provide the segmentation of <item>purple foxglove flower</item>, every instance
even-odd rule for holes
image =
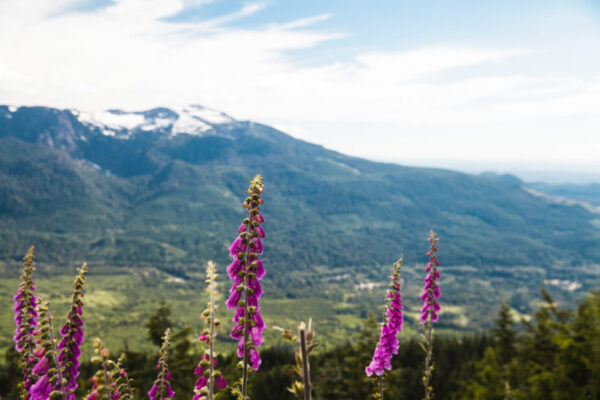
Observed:
[[[435,322],[439,319],[438,313],[440,312],[441,308],[437,301],[441,294],[438,283],[437,283],[440,278],[440,274],[437,268],[440,264],[437,257],[437,243],[439,240],[432,231],[429,238],[430,244],[430,251],[426,254],[430,257],[426,267],[426,272],[428,272],[424,280],[425,284],[423,293],[420,297],[423,306],[421,309],[421,320],[424,324],[428,321]]]
[[[249,351],[250,364],[252,368],[256,371],[258,370],[260,365],[262,361],[256,348],[251,348]]]
[[[248,196],[244,201],[242,206],[248,210],[248,216],[239,227],[237,237],[229,248],[233,261],[227,270],[229,278],[233,280],[229,298],[225,303],[229,309],[236,308],[233,320],[235,324],[231,332],[231,337],[238,340],[238,356],[243,359],[245,372],[248,362],[253,369],[258,369],[261,362],[257,349],[263,342],[262,334],[265,324],[259,312],[258,301],[264,292],[259,281],[265,274],[265,269],[259,257],[263,252],[262,238],[266,236],[261,224],[265,221],[260,212],[260,206],[264,203],[260,195],[264,192],[263,178],[259,175],[252,180],[248,192]],[[246,381],[242,384],[246,389]]]
[[[231,337],[234,339],[239,340],[240,338],[243,334],[243,326],[238,323],[236,323],[230,334],[230,338]]]
[[[50,382],[48,374],[43,374],[38,380],[31,388],[30,393],[32,400],[44,400],[49,399],[50,394],[54,389],[53,385]]]
[[[259,254],[259,255],[263,253],[263,249],[262,242],[257,236],[251,243],[250,247],[250,251]],[[257,235],[258,237],[258,232],[259,231],[255,230],[254,231]],[[264,235],[264,230],[263,233]]]
[[[195,389],[198,390],[202,389],[202,388],[207,386],[208,382],[208,378],[206,376],[202,375],[197,380],[195,384]]]
[[[217,388],[220,389],[224,389],[227,387],[227,383],[225,379],[221,374],[220,376],[216,377],[215,382]]]
[[[253,322],[254,320],[255,326],[258,330],[258,331],[262,333],[266,325],[263,320],[259,312],[254,313],[251,318]]]
[[[50,363],[48,357],[44,357],[39,360],[35,366],[32,371],[34,375],[44,375],[48,371]]]
[[[78,270],[78,274],[73,285],[74,289],[71,308],[68,314],[67,320],[60,330],[62,338],[58,345],[60,352],[58,358],[59,366],[63,372],[63,376],[67,382],[67,389],[69,393],[69,397],[74,397],[74,392],[77,387],[76,379],[79,375],[78,368],[80,364],[78,359],[81,354],[80,347],[83,341],[84,332],[83,331],[83,322],[80,316],[83,303],[81,299],[84,295],[83,288],[85,281],[85,275],[87,271],[87,265],[84,263],[82,267]]]
[[[228,275],[230,279],[235,279],[240,271],[241,271],[242,267],[241,261],[236,257],[230,265],[228,266],[227,271]]]
[[[260,347],[260,346],[263,342],[264,341],[260,331],[257,327],[253,327],[250,331],[250,336],[252,339],[253,343],[255,347]]]
[[[401,296],[400,289],[401,291],[400,271],[402,264],[402,260],[400,260],[393,265],[393,272],[390,278],[390,283],[388,293],[386,297],[386,302],[385,319],[381,328],[380,339],[371,362],[365,369],[366,375],[371,376],[374,374],[378,376],[382,376],[386,370],[391,370],[391,360],[393,355],[398,353],[399,345],[397,334],[401,331],[403,323]]]
[[[226,306],[230,309],[231,309],[235,308],[238,304],[240,300],[242,295],[242,291],[234,290],[226,302]]]
[[[238,236],[229,248],[230,256],[233,257],[237,257],[237,255],[245,251],[247,245],[240,236]]]
[[[159,352],[159,357],[156,368],[159,372],[157,378],[148,394],[150,400],[160,400],[171,399],[175,394],[172,389],[169,381],[171,378],[168,367],[168,352],[170,344],[170,329],[167,329],[163,338],[163,342]]]
[[[262,279],[266,272],[263,265],[261,260],[259,259],[257,259],[253,262],[257,264],[253,266],[255,269],[255,271],[257,279]]]
[[[423,380],[425,391],[425,399],[430,400],[433,394],[433,389],[431,385],[431,380],[433,369],[433,333],[434,335],[433,323],[437,322],[439,318],[438,314],[441,309],[437,301],[441,294],[437,281],[439,280],[440,274],[437,268],[440,264],[437,257],[437,253],[438,249],[437,244],[439,240],[433,231],[430,231],[429,241],[430,243],[430,250],[426,255],[430,257],[426,267],[427,274],[424,280],[425,281],[424,292],[421,296],[421,300],[423,304],[421,311],[421,319],[425,331],[423,347],[426,351],[425,366]]]
[[[35,286],[33,278],[34,266],[34,247],[32,246],[28,251],[24,258],[23,271],[21,277],[21,281],[17,293],[13,298],[14,302],[13,310],[15,314],[14,319],[16,326],[14,341],[16,350],[20,353],[24,384],[24,389],[26,394],[25,399],[29,400],[31,397],[30,389],[33,381],[32,370],[38,361],[39,356],[34,352],[35,346],[33,335],[37,325],[37,320],[38,314],[36,310],[36,306],[37,300],[34,294],[35,290]]]
[[[262,288],[258,280],[259,279],[250,279],[249,282],[249,289],[253,291],[253,295],[258,299],[261,297],[262,293],[263,293]]]
[[[248,296],[248,300],[247,303],[248,307],[256,307],[258,310],[259,305],[257,296],[253,294],[252,294]]]

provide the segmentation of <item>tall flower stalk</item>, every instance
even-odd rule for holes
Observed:
[[[433,325],[438,319],[441,308],[437,301],[441,294],[437,281],[438,282],[440,275],[438,268],[440,264],[437,257],[438,246],[437,245],[439,239],[433,231],[430,231],[429,239],[430,245],[430,250],[427,254],[429,261],[426,265],[426,273],[424,291],[420,298],[423,303],[421,311],[421,320],[424,325],[425,334],[423,337],[426,355],[423,382],[425,389],[425,400],[430,400],[433,395],[433,389],[431,385],[431,380],[433,369],[433,361],[432,357],[433,345],[433,338],[434,330]]]
[[[219,370],[214,369],[217,364],[217,355],[214,350],[214,344],[216,336],[216,330],[220,325],[220,321],[215,318],[215,312],[217,307],[215,299],[218,293],[216,280],[218,276],[216,272],[215,264],[210,260],[207,265],[205,282],[208,286],[206,290],[209,293],[210,297],[207,307],[202,314],[202,318],[207,326],[203,331],[199,338],[200,341],[206,343],[207,348],[194,372],[199,377],[196,381],[193,400],[214,400],[215,384],[218,389],[224,389],[227,385],[225,379]]]
[[[73,283],[73,293],[71,307],[66,320],[60,331],[62,338],[58,345],[60,352],[58,359],[59,365],[67,382],[68,400],[75,400],[74,392],[77,387],[76,379],[79,374],[78,368],[80,364],[78,359],[81,354],[80,348],[83,341],[83,322],[81,318],[83,303],[81,299],[84,295],[83,288],[85,281],[85,275],[87,271],[87,265],[84,263],[80,269]]]
[[[21,366],[23,374],[23,387],[25,394],[25,400],[29,400],[31,396],[29,392],[35,378],[32,371],[37,359],[34,353],[35,345],[33,333],[37,325],[36,298],[34,294],[35,288],[33,279],[34,263],[34,247],[32,246],[28,251],[24,258],[23,271],[20,278],[21,280],[17,293],[14,297],[14,311],[15,315],[14,320],[16,324],[16,332],[14,337],[15,347],[20,354],[21,358]]]
[[[241,393],[235,392],[240,398],[247,400],[248,376],[248,364],[256,371],[262,363],[257,349],[263,342],[262,334],[265,324],[260,316],[258,301],[262,294],[262,290],[259,280],[265,275],[265,270],[259,256],[263,251],[261,239],[266,237],[261,224],[265,221],[260,212],[260,206],[264,203],[260,195],[264,192],[263,177],[258,175],[253,178],[247,191],[248,196],[243,203],[243,207],[248,209],[248,217],[243,221],[238,230],[239,235],[229,249],[233,261],[227,270],[229,277],[234,281],[226,304],[229,309],[237,308],[233,319],[235,323],[230,336],[238,341],[238,357],[242,358],[242,383]]]
[[[161,400],[170,399],[175,395],[170,383],[171,377],[168,366],[168,352],[170,345],[170,336],[171,332],[169,328],[167,328],[163,337],[163,342],[159,351],[159,357],[156,368],[159,372],[157,378],[148,394],[150,400]]]
[[[366,367],[365,372],[369,377],[374,374],[379,377],[379,386],[376,398],[383,399],[384,387],[384,374],[386,369],[391,370],[391,362],[392,356],[398,353],[399,346],[398,333],[402,331],[403,320],[401,290],[401,282],[400,273],[403,262],[400,258],[393,266],[392,273],[390,277],[384,315],[384,320],[381,329],[380,339],[375,350],[373,358],[370,364]]]

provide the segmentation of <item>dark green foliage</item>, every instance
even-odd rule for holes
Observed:
[[[370,362],[379,338],[380,325],[372,314],[365,322],[360,332],[356,337],[356,344],[348,344],[341,349],[337,348],[315,358],[311,363],[315,368],[313,375],[324,376],[315,383],[315,392],[319,394],[318,398],[329,399],[367,399],[373,391],[371,380],[365,375],[365,368]]]
[[[503,399],[508,382],[513,399],[545,400],[550,399],[597,399],[600,395],[600,340],[600,291],[595,291],[579,304],[574,315],[558,308],[547,292],[543,291],[542,295],[545,301],[533,316],[531,321],[524,322],[524,331],[516,336],[511,343],[515,351],[510,359],[506,360],[501,351],[499,329],[495,330],[495,344],[487,348],[483,359],[476,364],[476,376],[469,384],[462,398],[467,399]]]
[[[149,340],[158,347],[160,347],[162,343],[165,330],[173,327],[173,323],[170,317],[171,313],[171,306],[165,304],[164,300],[162,300],[157,310],[151,313],[146,324]]]
[[[21,357],[14,347],[14,345],[5,349],[3,354],[3,358],[0,363],[0,398],[7,399],[15,399],[20,398],[22,382],[22,372],[19,366]]]
[[[434,347],[435,372],[432,383],[437,398],[473,400],[501,400],[505,398],[508,381],[513,400],[583,399],[597,399],[600,395],[600,292],[595,291],[579,304],[574,312],[570,314],[560,308],[548,297],[521,330],[512,331],[510,314],[506,303],[500,307],[496,327],[484,335],[448,336],[436,336]],[[379,327],[373,317],[366,320],[362,329],[356,336],[348,338],[348,343],[328,349],[317,349],[311,359],[312,374],[315,381],[315,399],[369,399],[374,387],[364,373],[376,344]],[[263,361],[259,372],[250,376],[250,394],[253,399],[270,400],[292,400],[293,396],[286,389],[294,378],[290,368],[294,363],[293,351],[289,346],[265,348],[261,353]],[[422,384],[423,352],[417,340],[404,334],[401,338],[399,354],[392,359],[393,370],[386,375],[386,398],[402,400],[421,399],[423,390]],[[175,340],[169,363],[173,380],[173,386],[178,398],[191,398],[194,381],[193,370],[201,351],[200,346],[190,345],[184,328],[179,339]],[[135,393],[137,399],[144,399],[155,378],[156,354],[152,353],[125,352],[126,356],[123,364],[137,389]],[[7,350],[0,366],[0,396],[7,400],[16,399],[17,368],[18,356],[12,347]],[[234,367],[239,358],[233,353],[219,359],[219,367],[230,383],[239,378],[240,371]],[[95,366],[84,360],[80,370],[78,397],[90,389],[89,379],[95,372]],[[511,358],[507,360],[501,353],[506,348],[515,348]],[[224,390],[216,398],[221,400],[232,399]]]
[[[515,322],[511,313],[511,309],[505,299],[501,304],[496,321],[495,319],[496,326],[492,329],[492,333],[495,340],[496,347],[498,354],[498,361],[501,366],[506,366],[515,355],[515,344],[516,332],[513,328]]]

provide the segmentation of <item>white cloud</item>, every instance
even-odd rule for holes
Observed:
[[[522,49],[487,49],[456,45],[432,46],[406,51],[373,52],[357,54],[353,60],[312,67],[299,66],[291,61],[286,52],[311,48],[347,36],[345,32],[320,31],[314,25],[327,21],[331,15],[323,14],[284,23],[278,21],[255,28],[237,28],[224,25],[259,12],[267,5],[263,2],[249,3],[237,11],[208,20],[172,24],[164,20],[187,7],[205,4],[211,0],[118,0],[115,5],[92,12],[56,13],[73,5],[73,0],[29,0],[5,0],[0,2],[0,37],[11,39],[0,41],[0,103],[45,105],[93,110],[109,108],[141,109],[157,106],[181,107],[187,104],[197,103],[220,109],[235,116],[283,126],[294,126],[297,135],[349,153],[385,157],[390,153],[440,157],[450,150],[458,157],[472,157],[476,154],[500,158],[519,153],[510,149],[518,147],[519,138],[539,138],[544,131],[556,131],[556,118],[600,120],[600,77],[584,79],[574,75],[540,76],[505,71],[500,67],[532,52]],[[557,134],[539,143],[537,157],[555,158],[565,138]],[[590,142],[596,135],[584,124],[575,124],[580,130],[569,132],[569,139],[577,143]],[[563,159],[590,158],[599,150],[590,145],[571,147],[571,154],[562,154]],[[444,149],[427,148],[433,137],[444,143]],[[451,75],[453,71],[472,68],[473,74]],[[489,147],[490,140],[499,142],[495,149]]]

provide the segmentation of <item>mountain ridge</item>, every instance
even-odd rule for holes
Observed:
[[[439,232],[446,247],[445,262],[452,265],[474,265],[493,270],[494,266],[539,265],[543,266],[600,264],[599,231],[591,222],[596,216],[581,207],[548,202],[523,190],[524,183],[512,176],[480,176],[433,168],[421,168],[374,162],[347,156],[289,136],[269,126],[247,121],[238,121],[223,113],[203,107],[190,111],[188,117],[212,127],[189,134],[174,130],[177,112],[163,107],[138,112],[106,111],[114,115],[144,115],[136,124],[118,125],[83,116],[82,112],[41,107],[0,107],[1,194],[0,259],[13,260],[20,258],[26,245],[42,240],[42,247],[62,250],[48,259],[57,264],[72,259],[85,259],[115,265],[153,265],[163,268],[175,266],[185,270],[212,258],[226,263],[226,249],[235,226],[244,215],[240,206],[247,180],[256,173],[263,173],[266,182],[265,229],[270,236],[265,242],[265,253],[280,270],[291,258],[300,270],[322,265],[339,266],[387,265],[402,254],[408,262],[420,262],[429,227]],[[198,111],[210,110],[211,121],[199,117]],[[161,118],[171,122],[154,123]]]

